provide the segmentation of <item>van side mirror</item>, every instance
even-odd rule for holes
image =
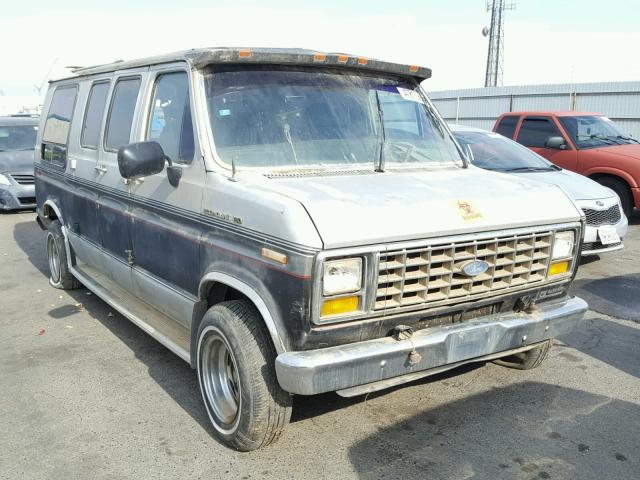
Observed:
[[[546,148],[562,150],[566,150],[568,147],[566,142],[564,138],[560,136],[551,136],[553,137],[548,137],[546,141],[545,142],[545,146]]]
[[[129,144],[119,148],[117,155],[118,166],[121,176],[126,179],[133,179],[152,175],[161,172],[165,166],[165,155],[160,143],[153,141],[146,141]]]

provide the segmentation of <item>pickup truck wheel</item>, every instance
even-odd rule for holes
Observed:
[[[538,367],[546,358],[553,342],[553,340],[547,340],[535,348],[499,359],[494,361],[496,364],[515,369],[526,370],[532,369]]]
[[[50,274],[50,283],[53,287],[66,290],[78,289],[82,286],[78,280],[69,272],[67,253],[65,247],[65,242],[60,223],[58,220],[53,220],[49,225],[47,229],[46,242],[46,251]]]
[[[631,215],[634,207],[632,195],[628,185],[623,181],[617,178],[604,176],[606,177],[596,178],[597,182],[604,186],[609,188],[617,194],[621,202],[623,212],[628,219]]]
[[[218,437],[226,444],[238,450],[249,451],[263,447],[277,440],[290,419],[291,414],[292,396],[279,387],[275,370],[275,350],[260,316],[255,307],[246,301],[236,300],[220,303],[209,309],[201,322],[198,335],[197,370],[199,384],[207,412]]]

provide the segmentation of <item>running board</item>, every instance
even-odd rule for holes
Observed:
[[[88,265],[83,263],[81,267],[77,265],[69,267],[71,272],[83,285],[129,320],[188,363],[190,363],[190,331],[186,328],[141,300],[129,293],[105,275]]]
[[[480,357],[473,358],[425,370],[407,374],[375,382],[339,390],[335,393],[343,397],[352,397],[370,393],[389,388],[416,380],[441,373],[461,366],[467,364],[471,363],[495,360],[507,356],[533,349],[541,344],[537,343],[506,351],[494,353]]]

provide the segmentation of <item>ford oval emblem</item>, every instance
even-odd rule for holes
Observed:
[[[461,268],[462,272],[467,276],[472,277],[479,275],[487,271],[490,265],[486,262],[481,260],[475,260],[465,263]]]

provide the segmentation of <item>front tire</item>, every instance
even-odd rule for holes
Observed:
[[[528,370],[539,367],[547,357],[549,351],[553,342],[552,338],[542,343],[538,346],[532,349],[502,358],[494,361],[496,364],[511,368],[523,370]]]
[[[281,389],[278,383],[275,370],[275,350],[258,312],[252,304],[240,299],[221,303],[209,309],[202,320],[198,333],[197,370],[199,384],[207,412],[218,437],[230,447],[243,451],[251,451],[267,445],[278,439],[290,419],[292,400],[291,395]]]
[[[65,246],[65,240],[62,231],[61,223],[57,220],[53,220],[49,225],[47,229],[46,242],[46,251],[50,274],[49,284],[55,288],[67,290],[77,289],[82,286],[78,280],[71,274],[68,268],[69,263]]]

